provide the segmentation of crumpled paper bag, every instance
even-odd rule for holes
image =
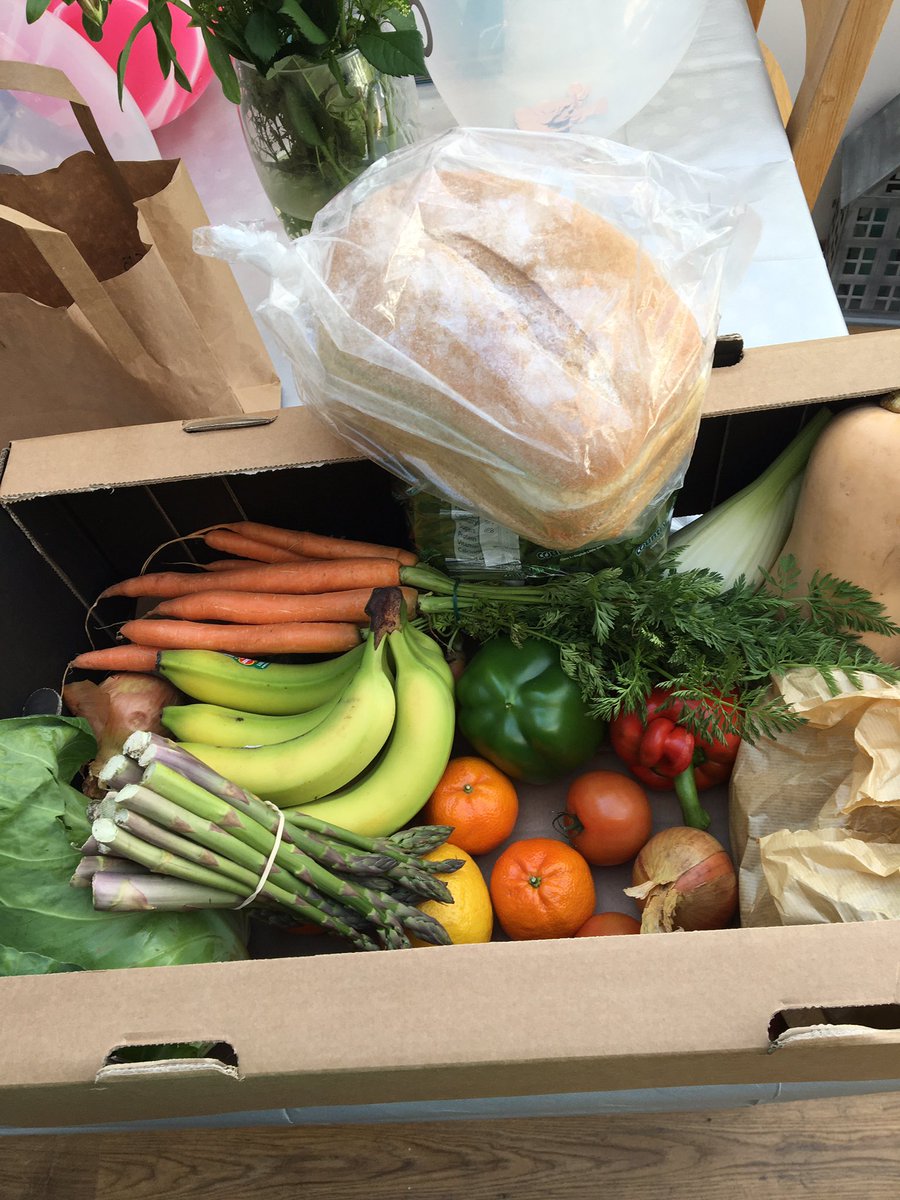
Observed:
[[[811,667],[790,672],[775,684],[783,699],[808,722],[795,731],[741,746],[730,784],[731,838],[739,868],[741,922],[746,926],[802,924],[873,919],[900,919],[900,687],[863,674],[859,690],[838,672],[838,693],[832,695],[823,677]]]

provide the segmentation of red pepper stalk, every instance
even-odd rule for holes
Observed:
[[[679,799],[685,824],[698,829],[709,828],[710,816],[699,801],[698,792],[723,782],[730,776],[740,742],[739,735],[727,731],[732,706],[725,700],[709,714],[723,736],[700,737],[678,723],[686,709],[697,710],[700,703],[676,699],[665,689],[655,689],[648,698],[645,720],[637,713],[624,714],[610,721],[609,731],[612,747],[637,778],[648,787],[658,789],[674,789]]]

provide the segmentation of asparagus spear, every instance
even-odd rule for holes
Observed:
[[[97,778],[99,787],[107,791],[114,791],[127,784],[139,782],[142,773],[138,764],[123,754],[118,754],[110,757],[101,769]]]
[[[234,907],[234,896],[228,892],[204,887],[165,876],[143,872],[135,865],[131,875],[102,871],[94,875],[91,881],[94,908],[100,911],[132,912],[141,911],[187,911],[202,909]]]
[[[77,865],[70,881],[70,886],[86,888],[91,886],[91,880],[97,873],[116,874],[141,874],[143,869],[125,859],[97,853],[84,856]]]
[[[81,854],[88,857],[94,857],[100,855],[101,851],[98,843],[91,834],[79,848]],[[89,820],[93,820],[92,809],[90,806],[86,811]],[[111,855],[107,852],[105,856],[109,858],[116,857],[121,857]]]
[[[114,820],[117,825],[147,843],[194,864],[208,868],[236,883],[244,885],[246,895],[252,894],[260,877],[260,872],[256,873],[236,864],[206,847],[178,834],[127,808],[121,807],[116,810]],[[265,867],[265,859],[260,855],[260,871]]]
[[[427,853],[448,841],[453,832],[453,828],[449,826],[421,826],[397,831],[389,840],[392,845],[412,856],[420,856]]]

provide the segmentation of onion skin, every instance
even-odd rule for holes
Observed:
[[[730,857],[722,845],[708,833],[689,827],[676,827],[661,831],[648,841],[635,860],[632,874],[633,886],[625,892],[636,899],[642,911],[641,933],[720,929],[726,927],[736,912],[738,896],[737,877]]]
[[[91,799],[101,799],[106,793],[98,784],[99,773],[109,758],[121,752],[124,741],[134,730],[147,730],[157,733],[164,733],[161,718],[163,707],[183,703],[183,697],[167,680],[151,675],[126,672],[108,675],[99,685],[87,681],[65,684],[62,694],[65,705],[74,716],[83,717],[89,722],[97,742],[97,755],[87,768],[82,792]]]

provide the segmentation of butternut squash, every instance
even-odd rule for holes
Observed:
[[[885,608],[890,620],[900,625],[900,413],[889,400],[885,405],[864,404],[837,415],[826,427],[811,452],[791,531],[782,553],[793,553],[805,582],[818,569],[867,589]],[[868,634],[861,640],[884,660],[900,666],[900,638]]]

